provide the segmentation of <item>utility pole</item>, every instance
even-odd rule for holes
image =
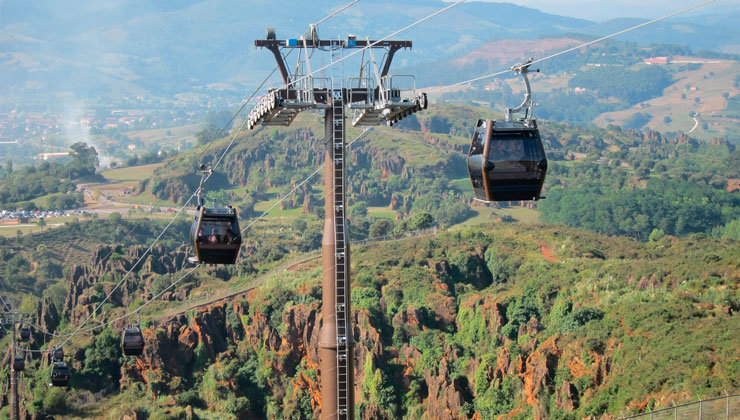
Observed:
[[[358,40],[350,35],[346,39],[320,40],[315,25],[311,25],[308,33],[299,39],[277,40],[274,30],[268,29],[266,39],[255,40],[255,46],[265,48],[273,53],[284,83],[282,87],[270,90],[248,115],[248,126],[250,130],[258,126],[289,126],[300,111],[323,110],[325,121],[324,161],[325,215],[322,245],[322,323],[319,335],[319,354],[322,420],[354,420],[354,364],[350,300],[350,251],[345,214],[346,206],[345,137],[346,109],[352,112],[352,126],[374,126],[384,122],[391,126],[405,117],[426,108],[427,104],[426,93],[416,94],[414,85],[411,98],[401,99],[401,89],[394,85],[394,76],[388,73],[393,56],[400,49],[411,48],[411,41],[384,41]],[[345,49],[367,49],[371,58],[368,62],[375,70],[374,77],[360,73],[360,77],[345,80],[335,74],[336,63]],[[314,77],[311,71],[309,49],[331,50],[332,71],[330,79]],[[304,54],[304,59],[298,63],[293,74],[289,72],[282,53],[282,49],[297,49]],[[372,52],[373,48],[386,51],[381,71],[377,66]],[[413,77],[405,76],[409,80],[413,81]]]
[[[19,404],[17,384],[18,378],[18,374],[14,367],[15,353],[16,332],[15,323],[12,323],[12,344],[10,358],[11,369],[10,372],[11,377],[10,380],[10,388],[11,398],[10,402],[11,420],[19,420]]]
[[[16,336],[16,327],[22,322],[21,314],[16,311],[11,311],[9,305],[6,304],[4,298],[2,302],[5,310],[0,319],[0,323],[11,326],[11,337],[10,366],[10,420],[20,420],[19,411],[18,384],[18,372],[15,368]]]

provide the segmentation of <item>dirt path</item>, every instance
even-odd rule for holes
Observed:
[[[699,125],[700,121],[696,118],[698,117],[693,117],[695,123],[693,127],[687,132],[687,134],[691,134]]]
[[[544,258],[551,262],[558,262],[558,260],[553,256],[551,251],[547,245],[542,241],[541,240],[537,240],[537,241],[541,248],[541,252]]]

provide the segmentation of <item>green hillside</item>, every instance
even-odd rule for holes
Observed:
[[[612,418],[619,413],[632,413],[711,395],[740,390],[740,362],[736,350],[737,312],[740,308],[740,265],[737,243],[698,237],[683,239],[665,237],[648,243],[544,225],[491,224],[425,238],[356,247],[353,256],[353,302],[359,334],[355,352],[358,390],[358,418],[494,418],[504,413],[510,418]],[[199,269],[183,286],[193,295],[210,288],[239,283],[255,277],[260,285],[253,292],[151,324],[146,320],[147,351],[141,360],[120,357],[116,330],[106,330],[91,339],[75,340],[71,361],[75,375],[65,403],[57,390],[43,386],[48,371],[35,359],[25,379],[34,400],[25,402],[34,415],[52,414],[61,419],[116,418],[136,412],[150,418],[184,418],[186,411],[203,418],[312,418],[318,406],[316,354],[320,268],[314,262],[276,276],[253,277],[271,265],[262,250],[260,256],[245,258],[232,270]],[[104,399],[79,406],[70,401],[111,384]],[[146,293],[158,277],[143,270],[135,278],[147,279],[138,293]],[[276,259],[295,246],[274,237]],[[126,302],[106,308],[106,318],[127,308]],[[175,296],[157,312],[177,304]]]
[[[740,154],[727,140],[701,142],[688,136],[609,128],[582,127],[539,121],[550,164],[544,202],[474,206],[464,163],[469,133],[477,118],[492,116],[489,110],[461,105],[440,105],[392,128],[375,129],[349,149],[348,219],[352,241],[437,224],[443,231],[436,235],[354,247],[352,261],[358,418],[517,418],[604,419],[740,389],[735,336],[740,299],[740,195],[725,190],[738,173]],[[77,335],[65,346],[73,372],[71,390],[48,389],[49,361],[38,354],[29,355],[22,385],[23,405],[33,419],[123,418],[313,418],[320,408],[317,359],[320,295],[318,259],[323,221],[322,190],[318,179],[290,195],[281,206],[246,232],[239,262],[233,266],[202,267],[189,274],[187,235],[190,217],[180,216],[145,258],[140,259],[167,220],[112,216],[71,222],[55,230],[0,241],[4,293],[43,330],[56,334],[70,333],[110,296],[87,325],[93,334]],[[244,226],[319,166],[324,130],[318,115],[304,115],[289,129],[263,128],[238,136],[207,188],[208,200],[237,205]],[[184,203],[198,184],[197,164],[215,162],[230,142],[228,137],[166,159],[164,164],[107,171],[106,176],[138,183],[136,194]],[[120,330],[135,319],[117,318],[140,309],[147,349],[140,360],[120,356]],[[38,330],[27,346],[39,350],[61,341]],[[351,140],[361,132],[352,128],[346,136]]]
[[[740,196],[725,191],[729,179],[740,177],[737,164],[740,153],[727,140],[699,141],[686,135],[634,131],[611,125],[606,128],[572,126],[540,120],[540,129],[550,165],[545,187],[546,200],[534,205],[546,221],[647,240],[653,229],[681,237],[694,232],[722,236],[728,224],[740,218]],[[383,127],[368,133],[349,149],[348,204],[359,209],[354,214],[355,232],[366,232],[375,219],[362,208],[388,208],[401,222],[417,212],[429,212],[438,224],[445,227],[455,225],[485,212],[479,207],[469,207],[473,198],[464,160],[469,146],[469,136],[477,119],[495,117],[491,110],[463,105],[437,105],[393,128]],[[322,162],[323,128],[318,115],[299,116],[290,129],[261,128],[238,137],[223,161],[222,167],[206,185],[209,195],[218,202],[235,204],[243,216],[259,214],[279,196],[283,196]],[[231,139],[225,138],[173,157],[156,171],[153,178],[140,184],[139,191],[153,194],[159,198],[182,203],[197,188],[199,177],[192,171],[201,162],[215,162]],[[323,198],[320,177],[300,189],[281,206],[280,216],[291,217],[301,213],[319,214]],[[361,132],[351,128],[346,136],[350,141]]]

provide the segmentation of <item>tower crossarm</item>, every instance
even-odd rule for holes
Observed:
[[[359,40],[352,36],[350,36],[345,39],[326,40],[314,39],[305,40],[305,47],[303,39],[296,38],[284,39],[280,40],[276,39],[261,39],[255,40],[255,46],[261,48],[265,48],[272,52],[275,57],[276,61],[285,85],[289,85],[291,78],[283,57],[281,53],[281,49],[327,48],[337,47],[345,49],[362,49],[366,48],[387,49],[388,53],[383,65],[381,76],[387,75],[393,58],[396,52],[401,49],[412,48],[412,41],[408,40],[385,40],[381,41],[367,40]]]

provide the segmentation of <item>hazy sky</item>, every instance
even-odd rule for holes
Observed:
[[[550,13],[567,16],[599,21],[620,17],[631,17],[654,18],[666,15],[674,11],[688,7],[692,5],[702,3],[701,0],[580,0],[496,0],[496,1],[513,3]],[[707,14],[734,11],[740,10],[740,0],[719,0],[714,3],[699,8],[693,13]],[[474,0],[478,1],[495,1],[493,0]]]

